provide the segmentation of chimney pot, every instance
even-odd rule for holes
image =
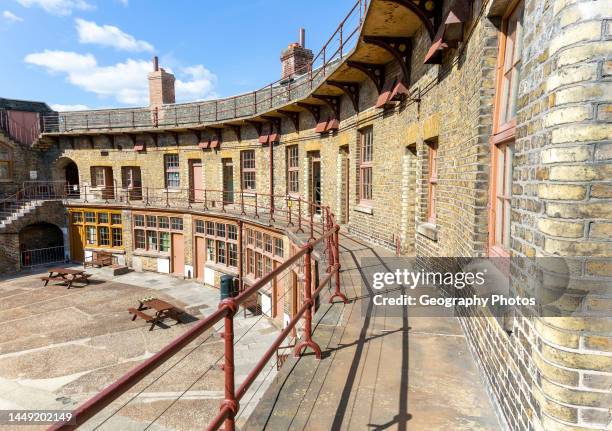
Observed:
[[[300,28],[299,33],[299,45],[303,48],[305,48],[305,30],[304,28]]]
[[[159,69],[159,63],[158,56],[154,56],[153,59],[153,71],[158,71]]]

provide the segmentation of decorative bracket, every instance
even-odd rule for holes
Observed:
[[[346,64],[349,67],[355,68],[363,73],[369,78],[370,78],[375,85],[379,95],[383,88],[384,83],[386,74],[386,70],[384,65],[380,65],[372,63],[368,63],[353,61],[348,60]]]
[[[340,117],[340,96],[317,95],[313,94],[310,96],[313,97],[324,102],[332,111],[337,119],[341,118]]]
[[[404,7],[408,9],[417,16],[424,25],[428,32],[431,40],[433,41],[435,33],[435,28],[439,27],[439,22],[440,18],[442,1],[436,0],[422,0],[418,2],[411,0],[387,0]]]
[[[359,82],[344,82],[331,80],[327,80],[326,83],[337,88],[341,90],[348,96],[351,101],[354,108],[355,112],[359,112]]]
[[[70,145],[73,150],[74,150],[76,146],[75,145],[75,137],[73,136],[71,136],[67,139],[69,139]]]
[[[309,112],[310,112],[314,119],[317,124],[320,120],[320,106],[301,102],[298,102],[297,105],[305,109]]]
[[[241,126],[239,125],[229,124],[225,125],[230,128],[234,133],[238,141],[241,141]]]
[[[284,116],[292,121],[294,128],[296,132],[299,132],[299,112],[283,110],[277,110],[277,112]]]
[[[372,44],[384,49],[392,55],[398,63],[402,72],[402,82],[408,87],[410,83],[410,68],[412,49],[412,42],[411,38],[382,36],[363,36],[363,40],[365,43]]]
[[[155,147],[159,147],[158,134],[156,133],[151,133],[147,134],[144,135],[148,135],[151,138],[154,143]]]

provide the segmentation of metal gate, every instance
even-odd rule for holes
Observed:
[[[21,268],[26,268],[58,262],[63,262],[66,260],[64,252],[64,246],[59,246],[39,249],[25,250],[21,251],[20,258]]]

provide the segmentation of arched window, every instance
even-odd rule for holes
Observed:
[[[0,180],[10,180],[12,173],[12,154],[11,149],[7,146],[0,143]]]

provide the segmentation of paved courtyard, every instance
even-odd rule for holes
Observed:
[[[195,282],[152,273],[131,273],[111,279],[101,271],[88,269],[94,275],[89,286],[67,290],[65,286],[50,284],[44,288],[39,278],[41,273],[0,280],[0,409],[72,409],[104,388],[190,327],[191,323],[177,324],[166,319],[169,326],[148,331],[149,325],[141,319],[132,322],[126,308],[137,306],[137,299],[154,296],[182,308],[196,321],[215,310],[219,299],[217,290],[207,288]],[[223,373],[216,365],[222,363],[223,340],[210,333],[205,333],[164,364],[86,424],[85,429],[118,430],[188,430],[199,429],[217,414],[223,394]],[[236,380],[240,383],[279,331],[260,316],[243,318],[240,312],[236,322]],[[243,424],[276,371],[276,365],[271,363],[243,400],[239,422]],[[47,428],[18,426],[13,428],[20,430]]]

